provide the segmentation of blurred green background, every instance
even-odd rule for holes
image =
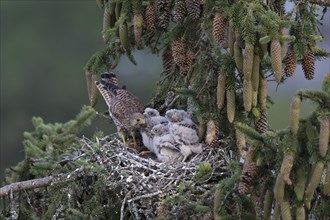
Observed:
[[[15,164],[24,158],[22,143],[24,131],[32,131],[31,116],[41,116],[46,123],[65,122],[73,118],[79,111],[82,105],[88,104],[84,72],[83,68],[90,56],[103,47],[101,35],[103,11],[96,6],[95,0],[47,1],[12,1],[1,0],[0,64],[1,84],[1,109],[0,182],[2,182],[4,169]],[[159,78],[161,70],[161,58],[152,54],[148,51],[139,51],[134,54],[139,65],[134,66],[124,56],[115,71],[121,83],[147,103],[154,93],[155,83]],[[305,81],[299,65],[294,76],[276,89],[275,83],[270,83],[269,92],[275,102],[274,106],[270,109],[270,123],[273,128],[282,128],[287,126],[289,103],[292,96],[298,88],[319,88],[325,73],[330,72],[330,66],[329,59],[317,62],[316,75],[313,81]],[[89,136],[96,130],[102,130],[106,133],[115,131],[106,119],[98,116],[91,127],[89,127],[83,134]],[[329,51],[329,14],[327,14],[324,27],[320,27],[326,38],[319,46]],[[307,115],[314,108],[308,103],[303,103],[303,115]],[[101,112],[107,109],[102,99],[95,108]]]

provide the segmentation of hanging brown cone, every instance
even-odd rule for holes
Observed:
[[[113,28],[115,25],[116,20],[115,13],[116,3],[114,2],[110,2],[108,3],[108,7],[110,18],[110,28]]]
[[[328,196],[330,196],[330,161],[328,161],[327,164],[327,173],[326,171],[323,187],[323,195]]]
[[[103,41],[106,45],[108,43],[110,38],[109,39],[109,34],[105,32],[110,28],[110,15],[108,7],[104,7],[103,22],[103,27],[102,31],[103,33],[102,35]]]
[[[284,181],[282,175],[278,174],[276,180],[274,187],[274,197],[277,203],[281,203],[283,201],[284,197],[285,182]]]
[[[293,50],[291,49],[290,48],[287,52],[285,60],[285,67],[284,71],[286,76],[289,77],[291,77],[294,73],[296,68],[297,62],[295,58],[295,55]]]
[[[226,26],[225,17],[220,13],[216,13],[213,20],[213,32],[214,40],[219,44],[223,42]]]
[[[260,73],[260,57],[258,54],[254,54],[253,61],[253,66],[251,79],[252,83],[252,107],[256,107],[258,102],[258,97]]]
[[[97,102],[99,97],[99,93],[97,88],[94,82],[94,81],[98,81],[98,74],[91,72],[87,70],[86,69],[85,74],[87,86],[88,96],[90,104],[93,108],[95,106]]]
[[[294,159],[293,152],[290,150],[288,150],[285,154],[283,159],[282,162],[280,170],[280,174],[282,175],[283,179],[284,182],[288,185],[292,185],[292,180],[291,182],[290,176],[293,165]]]
[[[126,51],[130,51],[130,46],[128,30],[127,23],[125,22],[121,24],[120,23],[119,30],[119,37],[122,45],[125,50]]]
[[[222,109],[224,106],[225,101],[226,87],[226,74],[220,73],[219,72],[217,87],[217,105],[219,109]]]
[[[179,67],[185,66],[186,64],[186,54],[182,40],[178,39],[174,41],[173,41],[172,45],[171,43],[172,54],[174,61]]]
[[[301,100],[299,96],[297,95],[293,97],[291,101],[290,112],[290,129],[292,134],[295,135],[297,134],[299,127],[299,122],[300,110]]]
[[[243,56],[241,47],[240,47],[238,42],[236,41],[235,40],[234,47],[234,57],[236,65],[237,68],[239,72],[242,72],[243,70]]]
[[[252,83],[253,91],[258,91],[259,87],[260,71],[260,56],[257,54],[255,54],[253,58],[253,64],[252,75],[251,79]]]
[[[219,126],[217,122],[211,119],[212,120],[209,120],[206,126],[207,130],[206,129],[206,134],[205,143],[209,146],[213,148],[215,148],[217,144],[218,140],[219,130]]]
[[[245,48],[243,60],[243,71],[244,79],[250,81],[252,76],[253,67],[254,53],[254,45],[250,44],[251,43],[246,43]]]
[[[320,128],[319,145],[319,153],[322,158],[324,158],[327,154],[328,149],[329,145],[328,146],[329,140],[329,128],[330,130],[329,123],[329,117],[324,116],[321,121],[320,124]]]
[[[189,16],[194,20],[198,19],[201,15],[201,9],[200,0],[186,0],[187,11]]]
[[[171,72],[173,68],[174,62],[172,54],[172,51],[170,46],[167,46],[163,53],[162,57],[163,65],[163,73],[166,75],[170,73],[171,73]]]
[[[230,19],[229,23],[228,38],[228,44],[229,52],[231,56],[234,56],[234,46],[235,40],[234,25],[233,19]]]
[[[255,127],[256,131],[262,134],[263,133],[267,131],[268,129],[268,119],[266,111],[262,111],[260,115],[260,117],[256,123],[255,122]]]
[[[261,110],[265,111],[267,107],[267,99],[268,93],[267,80],[264,78],[260,78],[259,90],[258,95],[259,98],[258,98],[261,108]]]
[[[311,80],[314,78],[315,64],[315,57],[314,52],[310,49],[309,48],[307,52],[304,56],[302,62],[302,66],[304,74],[306,79]]]
[[[236,145],[238,149],[239,154],[241,158],[245,159],[247,154],[246,147],[246,143],[245,134],[241,131],[239,129],[235,129],[236,143]]]
[[[291,209],[289,201],[286,200],[280,203],[281,215],[281,216],[283,220],[290,220],[292,219],[291,214]]]
[[[242,173],[238,187],[238,190],[240,194],[245,194],[249,192],[256,182],[259,170],[255,162],[250,162],[246,159],[243,166],[243,169]]]
[[[187,15],[187,11],[186,4],[185,0],[176,0],[175,4],[175,8],[173,14],[173,18],[175,22],[180,22],[184,20],[184,19]]]
[[[232,123],[234,121],[235,115],[236,102],[235,99],[235,90],[233,89],[229,89],[226,91],[227,109],[227,117],[229,122]]]
[[[122,7],[122,2],[120,1],[116,1],[115,8],[115,16],[116,20],[118,20],[120,16]]]
[[[194,56],[195,56],[193,51],[192,50],[188,48],[186,52],[186,65],[187,65],[189,70],[190,70],[193,64]]]
[[[296,220],[305,220],[306,218],[305,209],[303,205],[301,205],[297,207],[296,210]]]
[[[307,185],[304,198],[304,204],[307,209],[310,210],[311,206],[311,201],[313,197],[315,189],[316,189],[319,184],[320,183],[324,168],[324,163],[321,161],[319,161],[315,166],[313,171],[309,179],[309,183]]]
[[[274,39],[271,44],[271,58],[272,68],[274,72],[274,76],[277,83],[280,83],[282,78],[282,62],[281,47],[280,43],[278,39]]]
[[[137,13],[135,14],[134,15],[133,21],[134,29],[134,34],[135,42],[138,47],[141,47],[141,40],[142,32],[143,18],[142,14],[138,13]]]
[[[147,29],[149,33],[154,33],[156,30],[156,10],[154,5],[153,4],[149,4],[146,8],[145,11],[145,15],[144,13],[145,19],[146,29]]]
[[[252,105],[252,82],[249,80],[244,79],[243,84],[243,103],[245,111],[247,111],[247,112],[251,111]]]
[[[158,0],[157,3],[157,8],[158,20],[158,24],[160,28],[165,29],[168,27],[170,19],[171,13],[171,0]]]
[[[266,220],[270,220],[271,218],[272,209],[273,199],[273,192],[271,190],[267,190],[267,191],[264,198],[263,215],[263,219]]]

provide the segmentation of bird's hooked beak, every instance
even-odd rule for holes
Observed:
[[[138,123],[138,124],[143,125],[146,123],[144,118],[139,118]]]

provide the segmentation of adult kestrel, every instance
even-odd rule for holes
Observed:
[[[101,94],[105,100],[109,108],[109,113],[115,124],[118,132],[124,143],[126,146],[126,141],[124,135],[126,131],[130,132],[133,138],[133,142],[134,146],[137,146],[134,131],[140,127],[140,125],[145,124],[145,119],[143,115],[144,107],[138,98],[125,89],[121,88],[113,83],[117,83],[116,78],[114,74],[106,74],[101,78],[100,82],[95,82]]]

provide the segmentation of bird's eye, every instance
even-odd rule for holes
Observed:
[[[138,118],[137,121],[138,122],[141,120]]]

